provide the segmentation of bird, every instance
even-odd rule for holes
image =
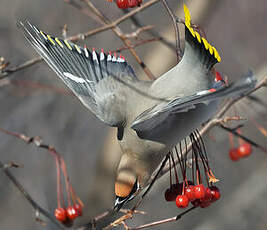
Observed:
[[[232,84],[227,84],[222,80],[215,80],[213,71],[215,64],[221,62],[221,58],[216,48],[197,32],[192,26],[190,13],[188,7],[184,4],[185,47],[181,61],[168,71],[153,81],[139,79],[133,69],[126,61],[123,56],[110,53],[105,54],[102,48],[98,53],[94,48],[90,51],[86,46],[82,47],[69,41],[48,35],[27,21],[18,21],[18,25],[22,30],[26,38],[33,47],[54,71],[61,80],[67,85],[80,100],[96,117],[109,126],[117,128],[117,139],[121,148],[121,158],[118,164],[114,185],[115,189],[115,200],[114,209],[119,210],[123,205],[136,196],[147,186],[152,174],[160,164],[165,156],[180,142],[213,116],[218,106],[224,98],[237,97],[244,95],[255,87],[256,79],[252,71],[242,77],[236,82]]]

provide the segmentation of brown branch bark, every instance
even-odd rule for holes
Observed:
[[[157,221],[142,225],[138,226],[139,227],[129,228],[129,230],[138,230],[146,228],[155,226],[167,223],[174,222],[175,222],[181,219],[182,217],[183,216],[188,213],[195,209],[196,209],[196,207],[192,207],[190,208],[178,215],[173,217]]]
[[[123,42],[129,49],[129,50],[133,56],[139,64],[150,79],[155,79],[154,75],[152,73],[146,65],[142,60],[134,49],[135,48],[131,48],[132,45],[130,40],[127,37],[121,30],[117,25],[116,25],[111,28],[111,29]],[[88,6],[100,19],[104,25],[107,25],[111,23],[109,19],[102,14],[94,5],[90,0],[83,0]]]
[[[115,27],[122,22],[128,19],[134,15],[140,12],[156,3],[160,1],[161,0],[150,0],[142,5],[142,6],[137,8],[133,10],[127,14],[110,23],[104,25],[104,26],[91,30],[88,31],[84,33],[80,33],[76,35],[68,37],[67,40],[74,42],[78,40],[83,40],[88,37],[98,33]],[[18,71],[29,67],[43,60],[42,59],[41,57],[37,57],[39,58],[34,58],[26,61],[23,63],[5,70],[0,73],[0,80],[11,75],[12,74]],[[130,44],[128,44],[127,47],[130,47]]]
[[[0,160],[0,167],[8,178],[20,192],[24,197],[30,204],[34,209],[36,212],[41,213],[45,216],[54,224],[60,229],[65,229],[55,218],[55,217],[48,212],[48,211],[43,208],[36,202],[22,185],[13,175],[8,168],[4,166],[4,165]],[[7,132],[5,131],[5,133],[9,133]],[[3,129],[0,130],[3,131]]]
[[[178,26],[176,21],[177,17],[177,16],[174,15],[167,3],[166,0],[161,0],[165,8],[172,20],[175,33],[176,46],[176,50],[177,62],[179,62],[180,61],[182,56],[182,52],[180,42],[180,36]]]

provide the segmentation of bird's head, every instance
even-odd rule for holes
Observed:
[[[119,211],[122,206],[126,203],[132,199],[139,193],[140,189],[140,184],[137,176],[131,171],[127,169],[123,170],[119,170],[121,171],[117,174],[117,177],[115,183],[115,193],[116,197],[114,206],[114,210]]]
[[[150,172],[148,172],[149,169],[143,160],[138,159],[135,154],[126,152],[128,153],[123,154],[120,160],[115,181],[115,192],[116,198],[115,202],[114,209],[118,211],[123,205],[132,199],[137,195],[138,195],[150,177]]]
[[[132,199],[136,196],[147,186],[152,174],[157,167],[161,163],[162,158],[154,155],[152,156],[148,154],[137,154],[129,150],[124,152],[120,160],[115,181],[115,192],[116,198],[115,202],[114,209],[118,211],[123,205]]]

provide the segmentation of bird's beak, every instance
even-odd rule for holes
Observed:
[[[126,197],[125,198],[116,196],[114,207],[114,210],[118,212],[127,201],[129,201],[129,197],[128,196]]]

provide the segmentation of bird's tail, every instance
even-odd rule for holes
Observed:
[[[189,10],[185,4],[184,3],[185,23],[185,56],[189,56],[189,58],[196,57],[198,57],[199,61],[208,69],[209,69],[215,64],[221,61],[221,58],[218,52],[215,47],[210,44],[205,38],[201,37],[199,33],[193,29],[192,25],[191,24],[191,18]]]

